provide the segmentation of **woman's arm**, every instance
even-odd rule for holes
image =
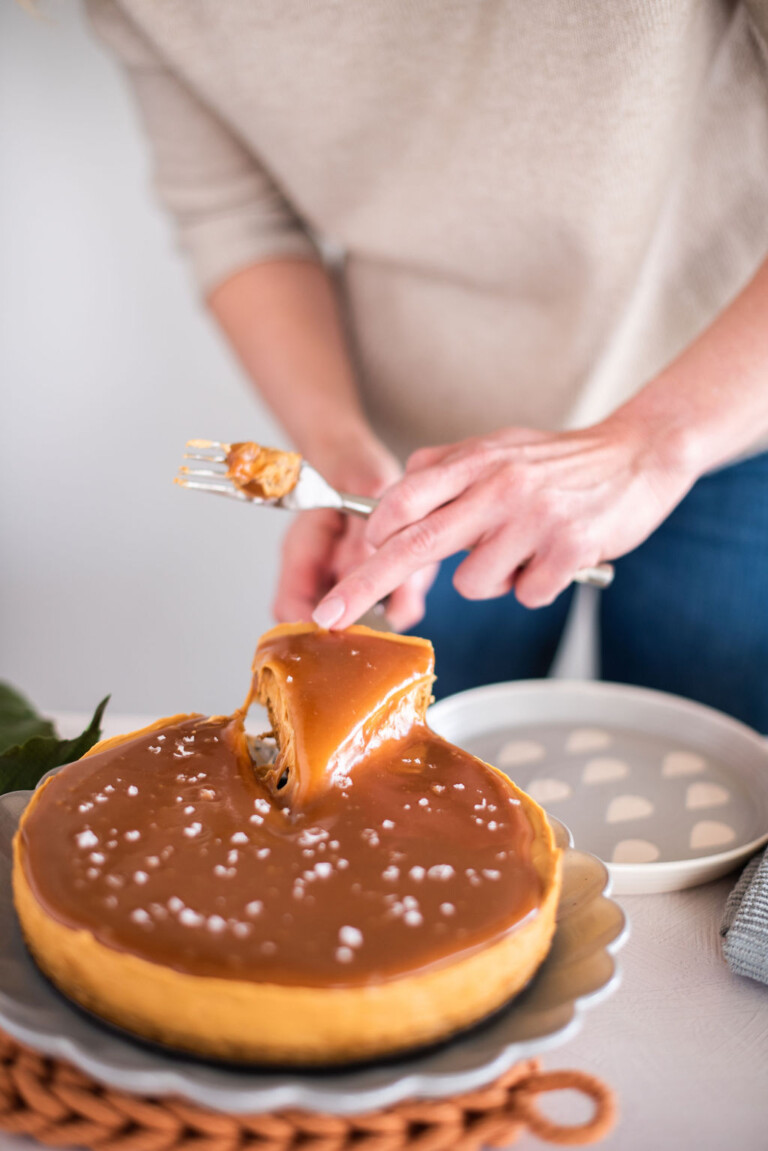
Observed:
[[[214,289],[208,296],[208,304],[249,376],[298,449],[330,480],[338,480],[340,472],[349,471],[349,482],[377,483],[383,470],[388,480],[400,470],[373,435],[362,409],[344,341],[334,290],[326,269],[318,262],[300,259],[275,259],[245,268]]]
[[[768,432],[768,258],[744,289],[707,329],[676,359],[616,413],[617,417],[665,425],[680,457],[693,480],[749,449]]]
[[[388,491],[368,525],[368,539],[378,550],[330,590],[313,615],[324,627],[346,627],[417,569],[465,548],[471,551],[455,573],[456,589],[469,598],[490,598],[513,589],[524,605],[535,608],[550,602],[570,583],[575,570],[623,555],[637,546],[661,523],[701,475],[751,447],[768,432],[768,260],[738,297],[675,361],[607,419],[587,429],[558,434],[515,428],[456,444],[419,451],[410,459],[405,477]]]
[[[300,452],[336,487],[360,494],[377,496],[400,477],[402,470],[397,460],[374,435],[363,412],[346,347],[333,286],[325,268],[319,262],[303,259],[278,259],[253,265],[233,275],[209,294],[208,304],[248,374]],[[334,582],[363,562],[373,549],[365,540],[363,522],[329,510],[298,515],[286,533],[280,579],[273,609],[279,620],[308,619],[319,600]],[[428,569],[405,580],[388,602],[387,615],[394,627],[407,628],[420,619],[433,571]]]

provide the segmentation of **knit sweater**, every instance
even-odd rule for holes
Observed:
[[[193,0],[87,0],[91,20],[126,68],[152,146],[156,184],[203,295],[251,263],[288,256],[316,259],[331,249],[344,253],[339,279],[362,395],[375,428],[401,455],[422,444],[450,441],[513,424],[555,429],[585,425],[611,412],[682,350],[740,290],[768,253],[768,4],[696,0]]]

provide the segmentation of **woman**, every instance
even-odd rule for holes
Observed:
[[[371,0],[361,5],[199,0],[173,5],[141,0],[90,0],[91,20],[128,69],[151,142],[159,193],[174,216],[202,293],[247,370],[301,452],[338,487],[385,497],[366,527],[326,512],[299,516],[288,531],[275,610],[278,619],[314,618],[326,627],[344,627],[385,596],[392,625],[428,633],[438,645],[442,692],[484,681],[546,673],[564,624],[573,572],[602,559],[619,559],[615,584],[601,599],[603,676],[686,693],[768,729],[768,618],[763,593],[768,574],[768,6],[719,0],[517,3]],[[422,615],[437,562],[467,551],[444,566]]]

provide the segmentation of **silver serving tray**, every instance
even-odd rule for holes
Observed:
[[[32,792],[18,791],[0,798],[0,1028],[41,1053],[66,1059],[98,1081],[115,1088],[151,1096],[176,1095],[224,1112],[244,1114],[292,1107],[347,1115],[389,1105],[410,1097],[438,1098],[480,1088],[517,1062],[561,1045],[580,1028],[584,1013],[617,988],[620,979],[614,955],[627,937],[627,923],[621,908],[608,896],[609,875],[599,859],[573,849],[569,831],[555,819],[551,821],[564,855],[563,887],[554,941],[549,956],[528,988],[492,1019],[438,1047],[383,1063],[324,1071],[270,1070],[215,1065],[139,1042],[87,1015],[64,998],[39,971],[24,946],[11,897],[11,848],[13,835]]]

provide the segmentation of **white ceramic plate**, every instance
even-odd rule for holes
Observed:
[[[443,699],[430,709],[430,723],[438,733],[505,771],[549,811],[570,826],[577,847],[600,856],[610,868],[615,893],[659,892],[687,888],[723,875],[738,866],[768,840],[768,742],[750,728],[710,708],[669,694],[612,683],[535,680],[484,686]]]
[[[152,1095],[178,1095],[223,1111],[246,1113],[291,1107],[345,1114],[382,1107],[410,1097],[437,1098],[475,1089],[490,1082],[516,1062],[562,1044],[580,1028],[583,1013],[617,987],[618,977],[614,955],[626,937],[626,920],[619,906],[607,896],[608,874],[600,860],[572,849],[566,829],[554,819],[555,834],[564,850],[564,880],[556,933],[550,954],[530,986],[506,1008],[484,1024],[442,1046],[391,1062],[319,1073],[233,1068],[194,1060],[134,1041],[78,1010],[42,976],[24,948],[11,899],[11,841],[30,792],[16,792],[0,798],[0,1028],[43,1053],[64,1058],[103,1083],[125,1090]]]

